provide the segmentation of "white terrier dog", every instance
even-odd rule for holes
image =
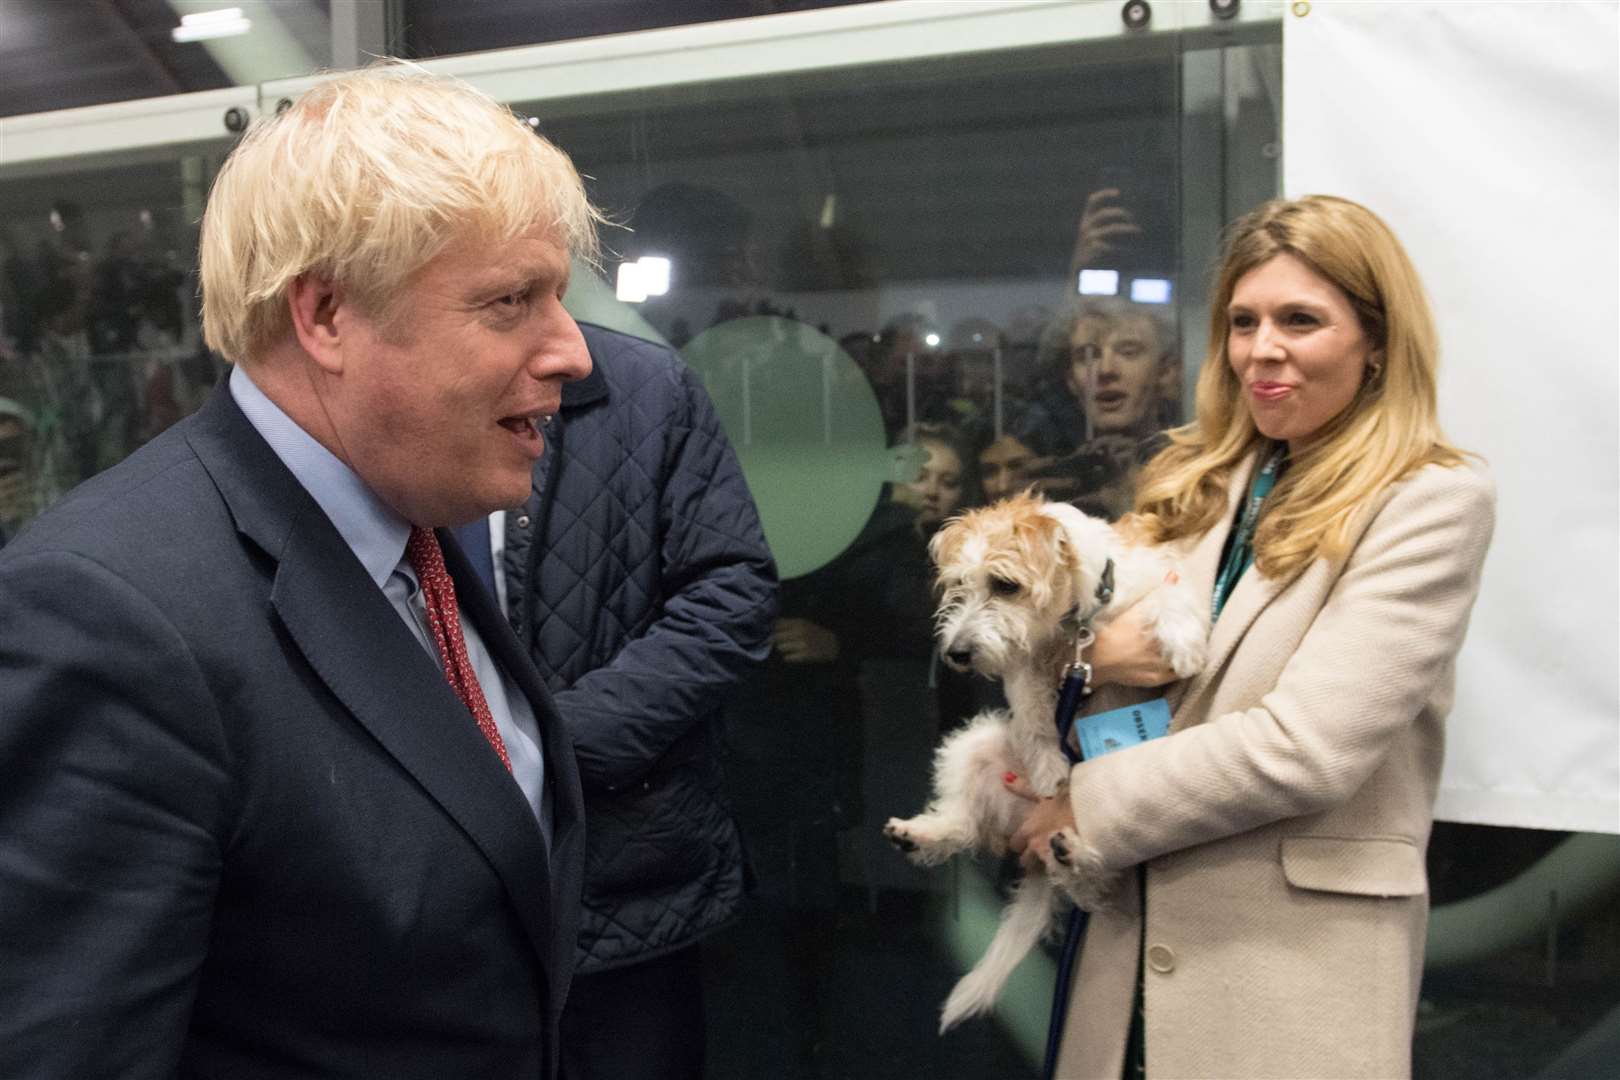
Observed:
[[[1128,545],[1110,525],[1067,504],[1048,503],[1026,493],[948,521],[929,543],[942,599],[935,618],[942,653],[950,666],[1002,679],[1010,710],[988,710],[945,739],[935,754],[932,801],[920,816],[888,821],[884,834],[919,864],[934,864],[972,848],[1000,856],[1033,804],[1005,789],[1004,774],[1017,773],[1043,798],[1065,790],[1071,766],[1058,742],[1054,713],[1065,662],[1074,658],[1074,631],[1107,621],[1135,603],[1178,679],[1193,675],[1204,665],[1209,615],[1189,589],[1173,584],[1172,564],[1154,548]],[[964,1019],[989,1010],[1015,966],[1052,926],[1060,889],[1087,910],[1102,905],[1118,880],[1094,865],[1071,828],[1053,835],[1044,873],[1027,874],[1003,910],[1000,926],[984,957],[955,986],[942,1012],[941,1033]]]

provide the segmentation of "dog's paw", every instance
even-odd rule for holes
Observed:
[[[1053,834],[1049,843],[1049,852],[1043,861],[1051,880],[1083,910],[1094,912],[1114,908],[1124,879],[1122,872],[1105,870],[1095,853],[1086,848],[1074,830],[1066,828]]]
[[[912,854],[918,851],[921,845],[917,837],[913,835],[910,822],[896,818],[891,818],[884,826],[882,830],[884,837],[888,840],[899,850],[908,854]]]
[[[1161,639],[1160,643],[1163,656],[1178,678],[1183,679],[1189,678],[1201,672],[1206,665],[1207,653],[1207,641],[1202,638],[1191,638],[1183,636],[1173,639]]]
[[[1210,631],[1208,618],[1186,590],[1172,590],[1162,601],[1153,628],[1166,661],[1179,678],[1188,678],[1203,670],[1207,660],[1208,639]]]
[[[935,813],[925,813],[909,819],[891,818],[883,828],[883,835],[913,862],[921,866],[937,865],[972,846],[974,833],[967,823],[950,815]]]

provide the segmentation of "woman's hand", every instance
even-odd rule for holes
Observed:
[[[1108,623],[1095,628],[1096,639],[1088,657],[1093,669],[1093,684],[1100,685],[1111,683],[1136,687],[1156,687],[1175,680],[1176,674],[1163,657],[1160,647],[1140,609],[1139,601]],[[1177,578],[1173,571],[1166,579],[1167,584],[1174,584]]]
[[[840,641],[835,633],[806,619],[798,618],[781,618],[776,623],[772,634],[773,645],[784,661],[790,663],[833,663],[838,657],[841,650]]]
[[[1074,829],[1077,825],[1066,789],[1055,796],[1044,798],[1037,796],[1022,777],[1009,772],[1004,779],[1005,788],[1011,793],[1035,803],[1029,814],[1009,839],[1009,846],[1012,851],[1022,856],[1021,862],[1028,870],[1041,867],[1050,851],[1051,836],[1062,828]]]

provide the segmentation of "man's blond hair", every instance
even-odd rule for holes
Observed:
[[[232,152],[214,182],[202,224],[199,255],[204,339],[230,362],[251,361],[290,329],[285,290],[301,274],[314,274],[345,289],[366,313],[387,324],[398,314],[395,305],[409,279],[451,244],[505,242],[539,225],[550,229],[571,255],[596,263],[600,217],[568,157],[495,100],[459,80],[434,75],[407,63],[386,60],[316,85],[281,114],[258,121]]]

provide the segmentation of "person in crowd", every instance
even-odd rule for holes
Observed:
[[[938,348],[940,339],[930,320],[920,313],[907,312],[888,320],[867,349],[857,357],[877,399],[886,435],[892,441],[901,439],[908,427],[923,418],[936,423],[945,416],[949,396],[948,381],[952,371],[942,361]]]
[[[913,484],[890,483],[858,536],[828,564],[781,583],[780,616],[772,623],[768,662],[748,673],[730,704],[727,744],[730,779],[758,883],[754,916],[727,945],[747,950],[742,970],[769,973],[747,1006],[765,1016],[787,1010],[810,1018],[779,1033],[772,1027],[769,1052],[777,1073],[812,1074],[828,1034],[814,1022],[828,970],[827,936],[838,932],[842,843],[856,851],[882,844],[875,825],[910,801],[925,798],[928,762],[945,702],[926,686],[932,652],[931,581]],[[959,468],[967,456],[948,429],[921,428],[916,434],[918,473],[927,461],[944,475],[914,481],[931,490],[929,518],[942,521],[972,482]],[[869,871],[861,879],[869,890],[882,888]]]
[[[910,483],[897,486],[894,497],[896,502],[913,510],[911,529],[924,543],[948,517],[980,501],[974,474],[970,467],[974,457],[965,438],[954,427],[937,423],[918,423],[904,434],[903,442],[920,450],[923,456],[917,475]]]
[[[875,527],[884,519],[877,514],[867,532],[874,542],[865,548],[864,577],[849,594],[851,603],[871,606],[872,598],[881,598],[876,621],[867,613],[852,611],[863,655],[918,659],[927,664],[918,681],[931,688],[935,731],[949,730],[977,711],[980,700],[972,677],[939,663],[934,635],[934,569],[928,553],[928,542],[949,517],[982,503],[970,441],[953,425],[920,422],[904,432],[903,441],[923,453],[919,471],[912,483],[896,486],[888,534]]]
[[[1209,352],[1197,385],[1197,415],[1144,470],[1129,528],[1143,540],[1173,545],[1184,554],[1181,578],[1213,603],[1213,630],[1205,673],[1167,689],[1171,733],[1074,766],[1066,793],[1037,803],[1011,843],[1029,859],[1054,857],[1051,836],[1061,826],[1078,834],[1065,859],[1117,888],[1086,923],[1054,1071],[1069,1077],[1182,1076],[1407,1076],[1427,917],[1425,862],[1455,668],[1494,524],[1494,485],[1444,437],[1436,420],[1436,330],[1416,272],[1392,231],[1368,209],[1338,197],[1268,202],[1233,225],[1214,292]],[[1093,713],[1142,698],[1126,688],[1164,685],[1170,673],[1131,612],[1101,630],[1093,652]]]
[[[0,939],[0,1076],[554,1077],[578,925],[584,822],[572,743],[539,676],[444,527],[523,502],[563,385],[589,373],[587,344],[561,305],[572,256],[593,257],[599,220],[569,159],[481,92],[401,63],[385,63],[325,81],[249,131],[221,167],[204,214],[200,249],[204,334],[234,369],[204,407],[60,501],[0,552]]]
[[[1026,413],[1015,416],[1013,423],[1000,431],[986,430],[978,434],[976,460],[977,483],[985,503],[992,503],[1031,488],[1043,490],[1045,483],[1041,476],[1049,471],[1057,456],[1037,418]]]
[[[818,577],[828,595],[813,606],[821,612],[820,620],[787,610],[773,628],[773,646],[787,663],[832,663],[840,658],[880,655],[928,658],[933,650],[932,572],[926,542],[948,517],[980,501],[975,477],[967,464],[974,459],[965,438],[954,428],[941,424],[917,424],[903,432],[899,443],[920,453],[916,475],[909,483],[892,484],[858,537]]]
[[[740,679],[766,657],[776,602],[776,574],[740,464],[696,375],[668,348],[588,324],[581,325],[593,365],[589,377],[564,387],[560,412],[547,425],[548,451],[536,467],[533,493],[522,507],[461,529],[463,547],[486,565],[510,622],[542,673],[574,741],[589,822],[582,921],[574,983],[562,1017],[563,1071],[568,1080],[695,1080],[703,1075],[705,1041],[700,940],[734,919],[745,899],[744,853],[721,773],[721,707]],[[501,554],[496,560],[491,535],[499,534]]]
[[[977,456],[978,477],[986,502],[991,503],[1007,498],[1029,486],[1033,470],[1043,459],[1014,432],[1007,431],[985,443],[979,450]]]
[[[1070,335],[1065,384],[1085,415],[1087,437],[1120,436],[1148,439],[1167,424],[1166,406],[1174,406],[1180,381],[1173,333],[1165,319],[1154,309],[1117,300],[1092,300],[1083,304]]]
[[[1071,501],[1090,513],[1114,520],[1130,508],[1136,471],[1163,445],[1162,430],[1178,419],[1179,371],[1174,335],[1158,312],[1121,300],[1088,298],[1073,305],[1048,331],[1041,346],[1046,368],[1061,379],[1068,396],[1046,422],[1047,436],[1055,442],[1063,439],[1062,428],[1083,433],[1068,451],[1041,470],[1042,487],[1051,497]]]
[[[27,409],[10,397],[0,396],[0,546],[4,545],[6,537],[12,534],[33,515],[34,503],[30,474],[29,447],[32,419]]]
[[[94,474],[98,468],[98,435],[105,407],[93,377],[90,351],[76,284],[64,276],[46,284],[36,296],[34,308],[38,330],[35,349],[25,358],[24,366],[30,383],[30,401],[36,417],[38,449],[37,473],[41,508],[78,482]]]

